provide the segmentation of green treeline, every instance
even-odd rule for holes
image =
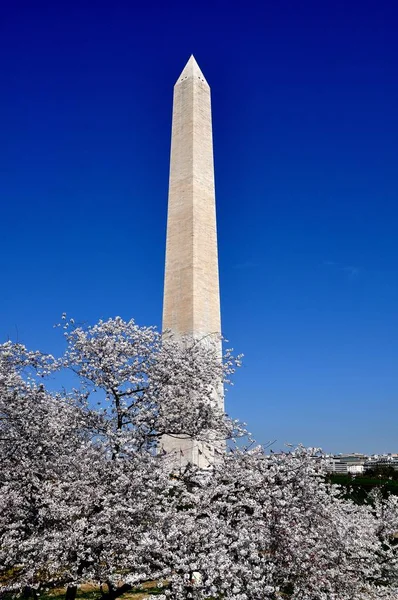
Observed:
[[[385,499],[389,494],[398,495],[398,472],[392,466],[378,466],[361,475],[341,474],[333,473],[328,476],[329,483],[337,484],[345,488],[345,497],[352,499],[358,504],[362,504],[367,501],[369,492],[378,488]]]

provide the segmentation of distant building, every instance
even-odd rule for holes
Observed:
[[[374,455],[368,458],[368,459],[365,463],[365,470],[373,469],[376,468],[391,467],[398,471],[398,454],[385,454],[383,455]]]
[[[359,474],[363,473],[365,469],[365,465],[369,458],[368,456],[363,454],[357,453],[353,453],[351,454],[343,454],[333,455],[329,457],[329,471],[334,473],[347,474]]]

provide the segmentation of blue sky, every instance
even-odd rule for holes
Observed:
[[[2,60],[0,87],[1,140],[0,151],[1,247],[0,339],[15,338],[33,348],[56,353],[62,349],[62,336],[53,327],[64,311],[77,320],[90,322],[116,315],[159,326],[161,318],[169,154],[173,83],[193,52],[212,89],[223,331],[237,351],[245,353],[244,365],[227,397],[227,410],[246,421],[260,443],[276,439],[275,449],[287,442],[321,446],[328,451],[398,451],[398,323],[398,207],[397,200],[398,102],[396,25],[398,8],[394,1],[250,2],[173,3],[97,2],[7,3],[0,17],[0,53]]]

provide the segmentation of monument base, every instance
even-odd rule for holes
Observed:
[[[161,450],[169,455],[172,469],[182,470],[189,464],[205,469],[217,462],[221,454],[225,452],[225,442],[221,441],[211,440],[211,433],[208,441],[196,440],[188,436],[176,436],[164,435],[161,440]]]

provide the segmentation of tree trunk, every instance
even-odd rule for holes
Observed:
[[[77,586],[75,585],[68,585],[66,589],[65,600],[75,600],[77,592]]]

